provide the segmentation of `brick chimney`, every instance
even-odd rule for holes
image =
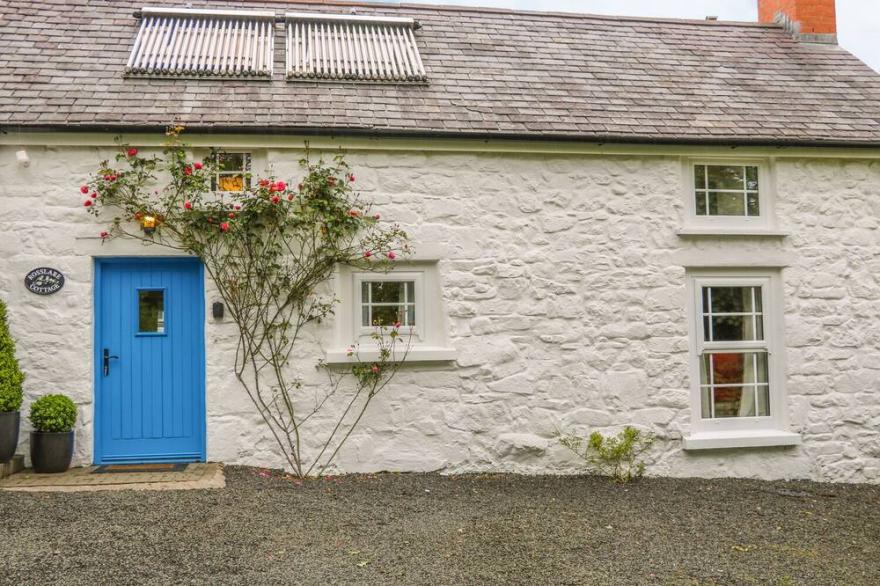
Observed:
[[[837,44],[835,0],[758,0],[759,23],[780,23],[797,38],[805,42],[828,43]]]

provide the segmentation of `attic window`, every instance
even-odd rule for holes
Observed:
[[[274,57],[274,13],[267,11],[206,10],[150,8],[141,9],[141,24],[126,69],[127,73],[135,75],[193,77],[271,77]]]
[[[287,76],[290,80],[309,79],[403,82],[425,82],[427,78],[414,35],[418,23],[408,18],[376,17],[304,13],[285,13],[286,26]]]

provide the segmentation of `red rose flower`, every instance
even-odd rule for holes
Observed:
[[[260,179],[257,184],[261,187],[268,187],[271,183],[269,179]]]
[[[134,218],[137,220],[141,220],[142,216],[142,213],[140,212],[138,212],[134,214]]]
[[[109,232],[105,231],[100,232],[100,236],[102,240],[108,238],[109,236]]]
[[[275,183],[275,187],[276,191],[284,191],[287,187],[287,183],[283,181],[279,181]]]
[[[352,217],[354,218],[359,217],[360,213],[358,210],[349,210],[348,214]]]
[[[89,207],[93,204],[92,200],[87,200],[83,202],[83,206],[85,207]]]
[[[183,207],[187,210],[191,210],[193,207],[191,202],[189,201],[185,201],[183,205]]]
[[[390,260],[394,260],[396,257],[396,253],[393,251],[389,251],[387,254],[387,258]]]
[[[228,215],[228,216],[230,219],[234,219],[235,218],[235,214],[234,212],[230,212]]]
[[[378,374],[380,372],[380,368],[378,365],[374,364],[371,368],[371,370],[374,374]]]
[[[380,214],[376,213],[377,214],[374,214],[373,218],[378,221],[380,218]]]
[[[401,327],[401,323],[400,321],[396,321],[393,325],[393,326],[395,329],[399,329]]]
[[[294,197],[293,194],[289,194],[287,199],[289,200],[287,201],[292,201]]]
[[[89,192],[89,188],[88,185],[82,185],[80,189],[80,190],[82,194],[86,194]]]
[[[280,201],[280,197],[276,195],[274,196],[272,196],[271,200],[273,204],[278,204]]]
[[[127,152],[127,156],[131,158],[131,157],[135,157],[138,153],[137,149],[135,148],[129,148]]]
[[[229,224],[228,222],[224,222],[220,224],[220,230],[225,233],[226,232],[228,232],[229,228]]]
[[[190,176],[192,173],[192,168],[190,165],[186,165],[183,169],[185,175]]]
[[[109,180],[111,181],[115,181],[116,180],[118,176],[115,174],[113,174],[109,176]]]
[[[349,174],[348,177],[348,181],[351,182],[355,182],[355,177],[353,174]]]
[[[193,165],[194,169],[196,170],[200,170],[203,168],[203,164],[200,162],[195,162]]]
[[[371,257],[373,253],[372,252],[368,250],[363,253],[364,258],[369,258]]]
[[[97,192],[92,192],[90,196],[93,199],[97,199],[98,195]]]
[[[235,204],[234,207],[235,210],[239,210],[241,209],[241,205],[239,204]]]

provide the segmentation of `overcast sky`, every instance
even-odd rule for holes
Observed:
[[[757,21],[757,0],[406,0],[412,2],[436,4],[456,4],[532,10],[579,12],[586,13],[662,17],[695,18],[701,19],[709,15],[728,20]],[[840,44],[880,72],[880,0],[837,0],[838,35]]]

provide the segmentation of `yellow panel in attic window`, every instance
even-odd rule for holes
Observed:
[[[233,176],[220,176],[218,183],[218,191],[224,191],[239,192],[244,190],[244,177],[241,175],[235,175]]]

